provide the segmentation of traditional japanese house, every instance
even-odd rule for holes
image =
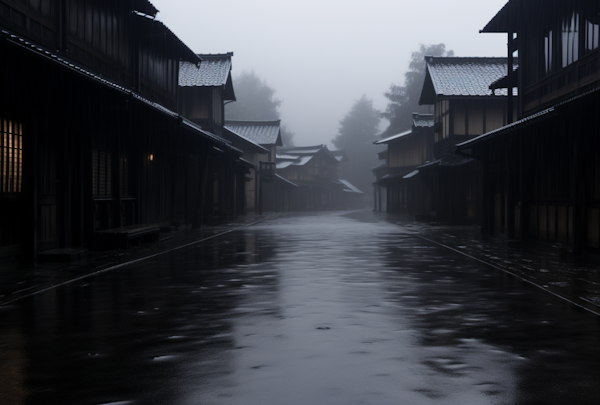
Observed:
[[[482,32],[507,33],[509,59],[518,51],[520,69],[508,72],[505,77],[491,85],[490,89],[518,87],[518,95],[509,98],[508,102],[516,107],[515,122],[458,145],[458,153],[481,160],[484,170],[484,229],[489,232],[506,232],[509,237],[543,240],[570,246],[577,256],[600,252],[600,149],[598,144],[600,96],[599,29],[600,25],[600,6],[598,2],[581,0],[565,1],[550,0],[532,1],[510,0],[484,28]]]
[[[378,154],[381,160],[385,160],[385,164],[373,170],[376,178],[375,189],[376,210],[381,211],[382,200],[386,198],[385,206],[388,212],[415,215],[424,213],[423,208],[431,206],[429,190],[424,187],[423,180],[419,175],[417,167],[434,160],[433,154],[434,126],[433,114],[422,114],[414,113],[412,129],[375,142],[376,145],[384,145],[388,148]],[[382,190],[386,190],[385,195]]]
[[[292,210],[318,210],[345,209],[348,202],[344,197],[356,197],[349,194],[362,194],[362,192],[354,187],[350,188],[346,183],[340,182],[337,176],[339,161],[329,150],[326,145],[284,148],[279,149],[276,161],[277,172],[284,178],[298,186],[293,195]]]
[[[92,0],[34,1],[0,0],[0,89],[0,255],[23,253],[24,257],[35,259],[40,251],[55,248],[92,247],[97,231],[128,225],[155,224],[149,231],[179,223],[199,225],[203,222],[208,173],[215,173],[216,154],[232,173],[240,153],[227,142],[177,114],[177,100],[179,60],[198,64],[202,61],[164,25],[153,17],[158,12],[148,0],[136,0],[127,2]],[[223,201],[223,209],[231,210],[230,203]]]
[[[476,223],[481,214],[481,168],[479,162],[471,158],[454,154],[455,145],[459,143],[505,125],[508,121],[506,110],[507,89],[490,89],[490,85],[506,75],[508,63],[507,58],[480,58],[436,57],[426,56],[426,76],[419,103],[425,105],[434,105],[434,139],[433,156],[435,160],[417,168],[430,193],[429,201],[431,205],[425,214],[432,220],[454,224]]]
[[[257,121],[226,120],[224,129],[233,136],[238,136],[261,147],[266,152],[255,156],[251,160],[254,166],[250,173],[246,184],[247,206],[249,210],[284,211],[289,209],[291,195],[291,191],[295,186],[275,173],[275,159],[277,152],[277,146],[283,146],[280,128],[280,120]],[[262,165],[264,172],[262,178],[260,171]]]
[[[236,100],[231,74],[233,52],[221,54],[200,54],[196,55],[202,60],[199,64],[186,61],[180,61],[178,102],[180,113],[191,121],[208,131],[230,142],[234,147],[242,152],[242,157],[236,161],[236,167],[232,169],[228,164],[219,164],[227,161],[228,157],[218,155],[214,157],[216,170],[207,198],[213,203],[206,215],[214,222],[246,212],[248,208],[253,209],[253,205],[248,206],[248,200],[253,201],[254,196],[246,186],[246,178],[252,178],[252,174],[257,162],[256,155],[267,154],[268,150],[252,141],[224,129],[225,117],[225,104]],[[233,210],[223,209],[223,202],[234,203]]]

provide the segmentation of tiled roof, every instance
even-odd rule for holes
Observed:
[[[230,72],[232,64],[231,58],[232,54],[227,52],[227,54],[209,55],[198,55],[202,60],[199,66],[195,64],[187,62],[180,62],[179,81],[179,85],[183,87],[222,86],[226,85]]]
[[[290,166],[302,166],[309,162],[315,155],[322,152],[329,156],[337,161],[339,161],[329,150],[326,145],[318,145],[314,146],[281,148],[278,149],[276,159],[276,169],[283,169]]]
[[[340,162],[345,161],[349,160],[348,159],[345,150],[333,150],[329,152]]]
[[[284,183],[285,184],[290,185],[296,188],[300,187],[296,184],[283,177],[276,173],[275,175],[275,179]]]
[[[348,181],[344,179],[340,179],[338,180],[344,187],[343,191],[346,192],[354,193],[359,194],[364,194],[362,191]]]
[[[230,129],[225,127],[225,134],[228,135],[228,139],[231,140],[240,140],[247,145],[250,145],[251,148],[258,153],[264,154],[269,152],[267,149],[253,141],[235,132]]]
[[[280,120],[268,121],[241,121],[225,120],[225,126],[226,128],[260,145],[273,145],[282,146],[280,131]]]
[[[287,147],[278,149],[278,156],[283,155],[287,155],[291,156],[305,154],[315,154],[327,146],[321,144],[321,145],[312,146],[296,147]]]
[[[507,75],[507,58],[478,58],[470,57],[466,58],[448,57],[433,57],[427,56],[427,79],[431,80],[436,95],[451,96],[491,96],[492,92],[489,88],[490,84]],[[507,96],[507,89],[496,89],[494,94]],[[513,68],[517,67],[516,63]]]
[[[433,127],[434,125],[434,119],[433,114],[423,114],[413,113],[413,126],[416,127]]]

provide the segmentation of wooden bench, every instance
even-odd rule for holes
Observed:
[[[128,249],[133,241],[137,243],[142,242],[158,242],[161,228],[159,224],[140,224],[138,225],[133,225],[97,231],[94,232],[95,240],[95,246],[100,249]]]

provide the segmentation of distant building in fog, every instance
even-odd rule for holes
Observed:
[[[433,161],[433,140],[434,134],[433,130],[434,122],[432,114],[420,114],[414,113],[412,129],[375,142],[376,145],[386,145],[388,148],[378,154],[380,159],[386,161],[381,165],[373,170],[376,178],[375,187],[375,198],[376,210],[380,212],[385,205],[388,212],[416,215],[427,212],[431,205],[430,198],[430,192],[424,187],[423,180],[417,175],[419,171],[417,167],[427,163]]]
[[[292,210],[320,210],[343,209],[361,207],[364,199],[364,193],[347,181],[338,177],[340,162],[344,160],[345,153],[338,151],[330,151],[326,145],[280,148],[276,160],[277,173],[299,187],[293,191]]]
[[[257,155],[253,162],[255,169],[251,171],[246,184],[247,204],[248,210],[256,210],[260,208],[264,211],[289,211],[291,206],[292,190],[298,186],[287,181],[275,172],[268,179],[260,173],[261,162],[263,162],[263,170],[267,170],[264,163],[270,163],[270,168],[274,171],[277,148],[283,146],[281,134],[281,125],[280,120],[265,120],[261,121],[251,120],[227,120],[225,124],[226,131],[259,145],[267,150],[266,154]]]

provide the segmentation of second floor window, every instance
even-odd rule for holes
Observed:
[[[570,18],[563,20],[562,29],[562,67],[565,67],[578,60],[579,52],[579,15],[574,12]]]
[[[546,74],[550,73],[553,69],[553,33],[551,29],[544,38],[544,46],[545,68],[545,72]]]
[[[588,21],[586,21],[585,31],[585,50],[590,51],[594,50],[598,48],[599,40],[599,25]]]
[[[449,100],[442,100],[437,103],[435,109],[435,121],[436,125],[435,142],[438,142],[446,138],[448,138],[450,133],[449,128]]]

